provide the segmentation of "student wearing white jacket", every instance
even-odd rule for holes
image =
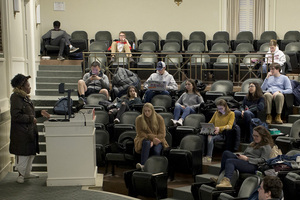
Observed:
[[[151,102],[151,101],[154,96],[158,94],[169,95],[169,91],[167,90],[177,90],[178,88],[178,86],[173,76],[166,71],[166,64],[163,62],[161,61],[157,63],[156,73],[152,73],[145,83],[144,84],[144,88],[147,89],[145,93],[144,100],[144,102]],[[148,87],[148,82],[150,81],[165,81],[166,83],[166,91],[157,91],[149,90]]]
[[[280,50],[279,49],[277,45],[277,41],[273,39],[270,42],[270,46],[269,50],[265,56],[265,63],[263,65],[263,73],[267,73],[267,67],[268,65],[273,63],[277,63],[282,67],[286,61],[286,57],[284,53]],[[274,59],[273,57],[274,55]]]

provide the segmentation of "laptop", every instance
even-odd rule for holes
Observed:
[[[152,80],[148,81],[148,88],[149,90],[158,91],[165,91],[166,89],[167,84],[166,81],[155,81]]]
[[[64,34],[64,31],[51,31],[51,39],[54,39]]]
[[[201,124],[201,129],[200,134],[205,135],[215,135],[214,131],[215,129],[215,127],[213,123],[202,123],[201,121],[200,126]]]

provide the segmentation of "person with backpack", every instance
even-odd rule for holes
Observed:
[[[252,136],[253,130],[251,124],[251,122],[252,118],[256,118],[257,117],[257,113],[263,110],[264,110],[265,101],[264,96],[262,92],[262,90],[260,86],[257,82],[251,82],[249,85],[248,93],[247,94],[244,98],[242,106],[241,105],[240,110],[236,110],[234,111],[236,120],[237,122],[240,118],[241,119],[243,120],[246,126],[246,130],[249,130],[249,140],[250,142],[254,141]]]
[[[176,125],[182,126],[185,118],[188,115],[196,112],[196,109],[200,107],[200,104],[204,102],[202,97],[198,91],[197,90],[196,85],[194,80],[190,79],[186,81],[185,86],[185,91],[179,98],[176,102],[175,104],[174,115],[174,119],[171,119],[175,126]],[[180,116],[181,112],[183,114]]]
[[[38,132],[36,115],[34,106],[29,96],[31,89],[28,79],[32,77],[21,74],[18,74],[11,80],[11,84],[13,88],[13,93],[10,98],[11,107],[10,108],[11,119],[10,142],[9,149],[10,153],[15,155],[16,161],[15,168],[18,172],[17,182],[21,184],[24,183],[25,179],[33,178],[37,178],[39,176],[31,173],[33,159],[34,159],[36,154],[39,153]],[[50,114],[46,110],[42,110],[41,113],[36,113],[47,118],[50,118]]]

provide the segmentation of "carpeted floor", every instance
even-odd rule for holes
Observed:
[[[0,200],[86,200],[93,199],[118,200],[135,199],[128,197],[101,191],[96,191],[94,187],[92,190],[84,190],[82,189],[88,187],[75,186],[53,187],[47,187],[46,185],[47,173],[39,173],[40,178],[26,180],[25,183],[21,184],[17,183],[16,179],[18,175],[17,173],[8,173],[5,178],[0,181]]]

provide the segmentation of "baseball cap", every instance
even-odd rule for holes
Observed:
[[[157,64],[156,70],[160,70],[159,71],[166,67],[166,65],[163,61],[159,61]]]

